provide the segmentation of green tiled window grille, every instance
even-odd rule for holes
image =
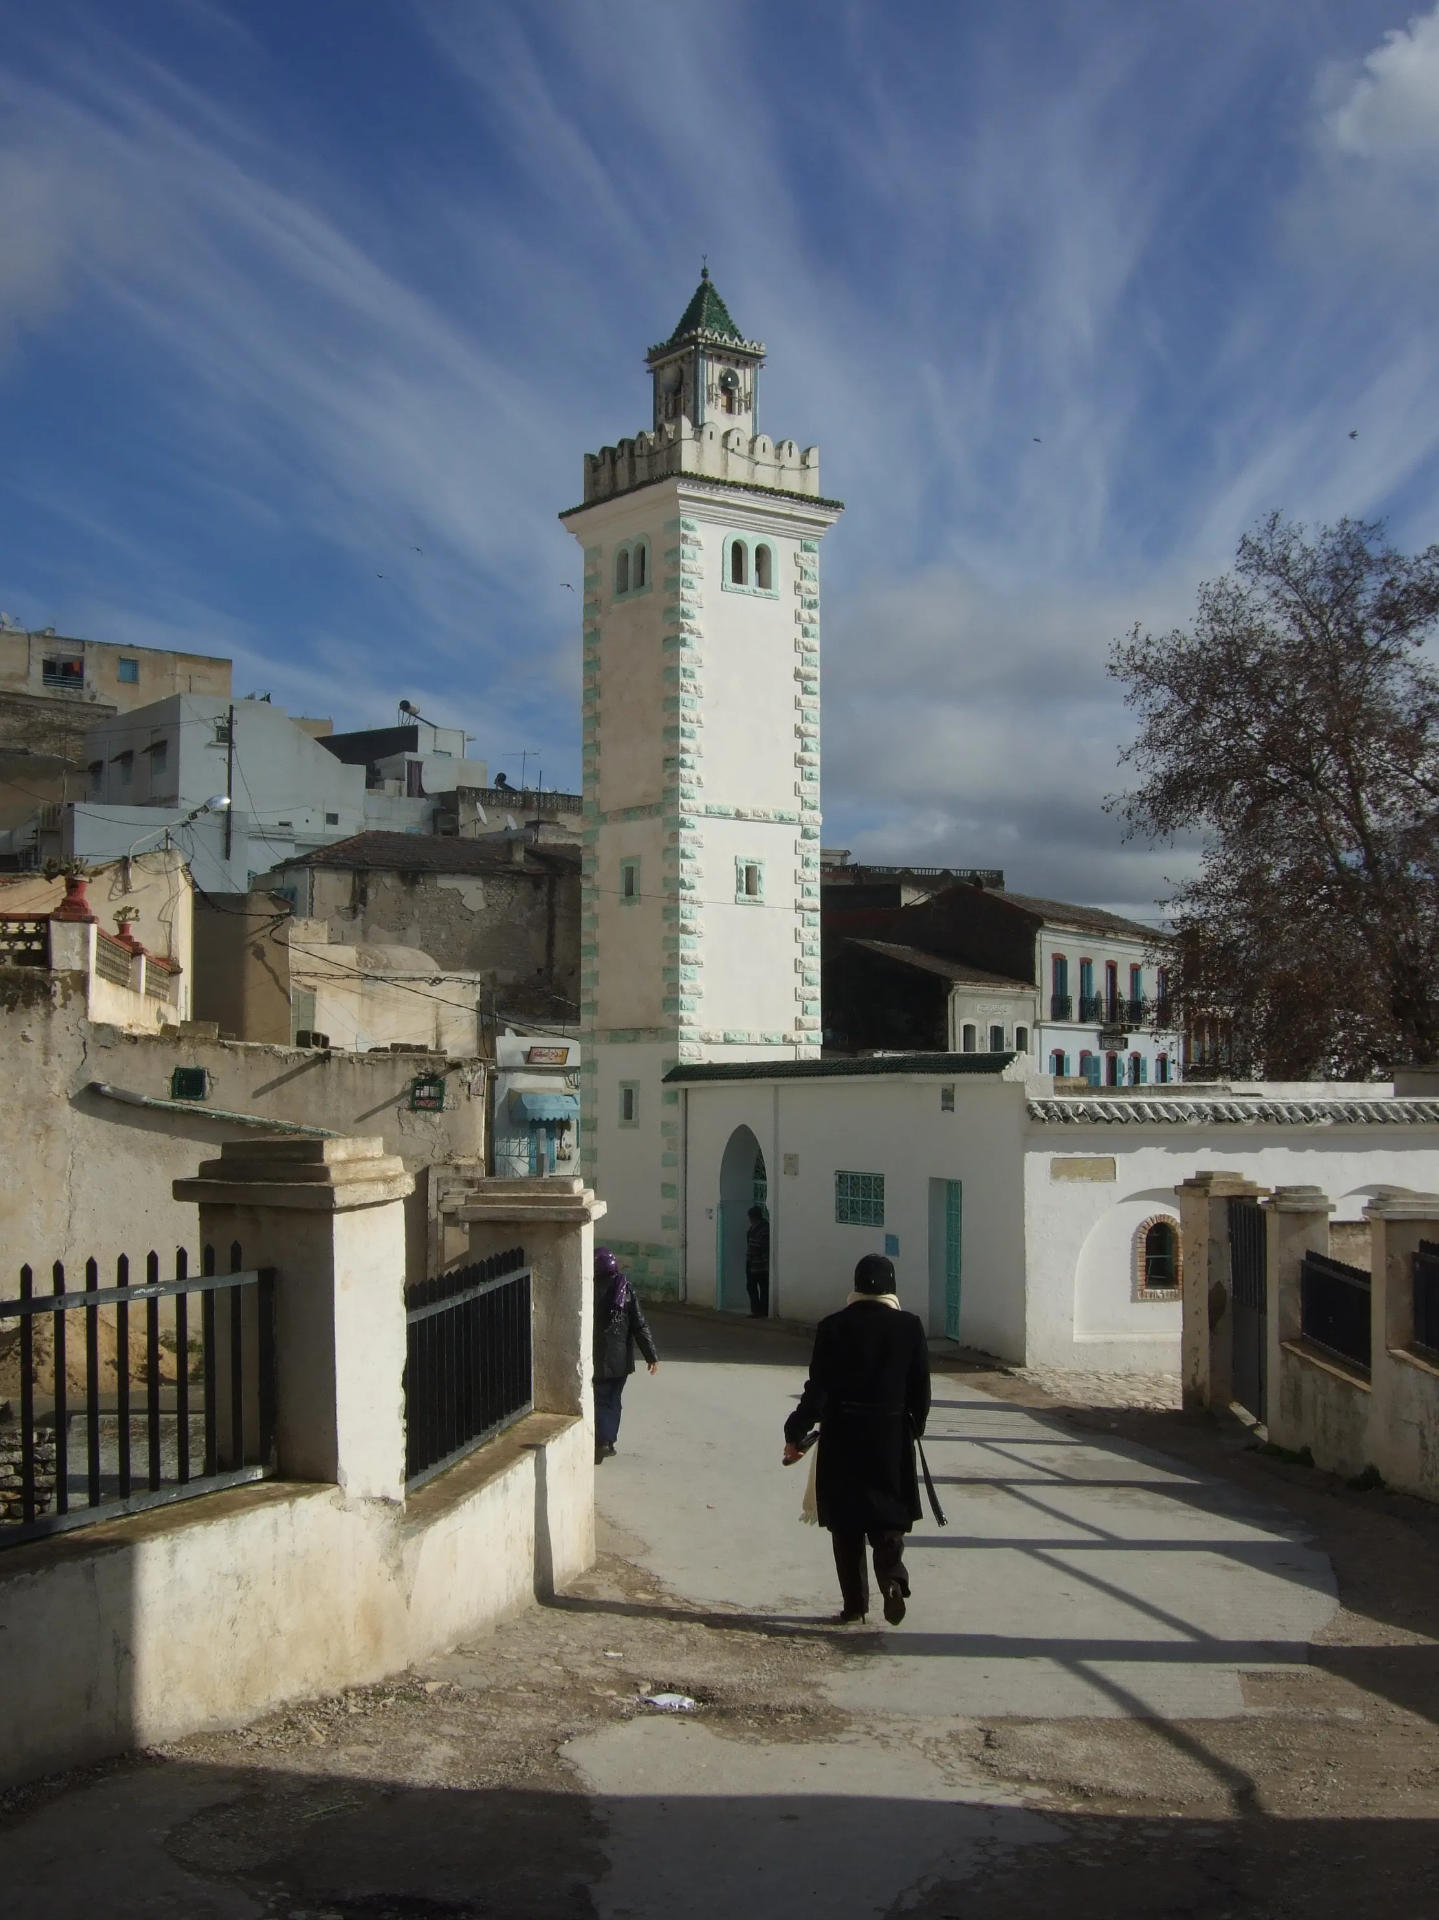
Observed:
[[[835,1217],[837,1224],[884,1226],[884,1176],[880,1174],[842,1171],[835,1173]]]

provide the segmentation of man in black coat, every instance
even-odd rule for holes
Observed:
[[[926,1335],[920,1318],[899,1308],[892,1261],[874,1253],[860,1260],[847,1306],[823,1320],[817,1330],[808,1379],[797,1408],[785,1424],[784,1462],[799,1460],[803,1438],[819,1422],[816,1497],[819,1523],[830,1530],[842,1597],[841,1623],[864,1620],[870,1603],[864,1544],[868,1538],[887,1622],[902,1622],[911,1586],[903,1558],[904,1536],[921,1513],[913,1440],[923,1434],[931,1401]]]

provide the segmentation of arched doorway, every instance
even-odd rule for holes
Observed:
[[[716,1305],[720,1310],[749,1313],[749,1301],[745,1284],[745,1246],[749,1209],[756,1204],[763,1207],[768,1218],[766,1164],[757,1138],[748,1126],[740,1125],[729,1138],[721,1163],[719,1204],[716,1211],[717,1244],[716,1248],[717,1290]]]

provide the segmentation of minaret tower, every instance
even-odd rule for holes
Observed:
[[[820,496],[818,452],[757,433],[757,385],[765,348],[736,329],[706,270],[674,333],[646,356],[654,381],[653,430],[584,458],[584,502],[560,517],[584,548],[583,664],[584,874],[582,933],[582,1154],[586,1176],[609,1205],[607,1236],[646,1293],[675,1294],[682,1286],[680,1101],[663,1076],[679,1062],[816,1058],[821,1041],[819,927],[819,541],[843,508]]]

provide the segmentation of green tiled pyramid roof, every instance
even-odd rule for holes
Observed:
[[[650,358],[664,353],[693,338],[702,337],[712,341],[728,343],[741,350],[762,354],[764,350],[760,343],[746,340],[734,323],[705,266],[697,288],[669,339],[650,349]]]

